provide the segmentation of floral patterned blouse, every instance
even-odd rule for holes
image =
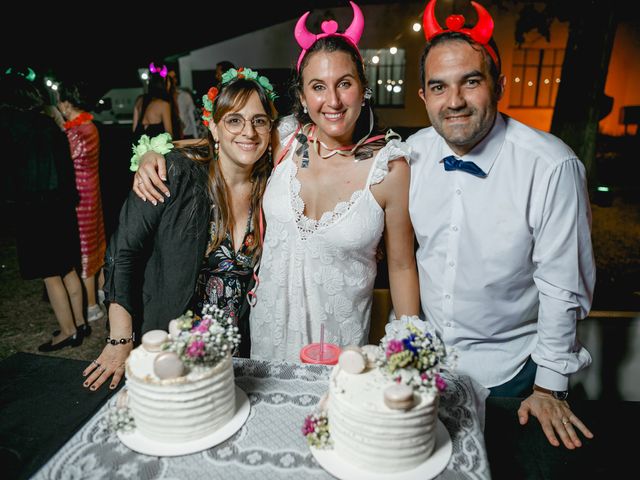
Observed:
[[[197,283],[194,301],[194,308],[197,314],[201,316],[203,303],[215,304],[234,320],[234,325],[238,325],[238,313],[247,292],[247,288],[253,271],[254,263],[254,255],[247,252],[253,244],[255,238],[251,226],[251,211],[242,244],[238,250],[234,252],[232,239],[229,231],[217,249],[204,259]]]

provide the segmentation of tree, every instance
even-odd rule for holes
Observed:
[[[518,44],[523,42],[525,33],[535,29],[549,40],[551,22],[555,19],[569,22],[569,33],[561,76],[562,80],[557,95],[551,127],[551,132],[565,141],[576,153],[585,165],[590,184],[594,185],[597,172],[595,170],[595,155],[599,120],[608,114],[611,107],[604,92],[610,58],[618,20],[616,0],[573,0],[569,1],[553,0],[540,1],[518,0],[523,5],[516,27],[515,37]],[[498,5],[504,4],[503,0],[497,0]]]

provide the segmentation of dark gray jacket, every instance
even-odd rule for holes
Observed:
[[[153,329],[168,329],[169,321],[182,315],[187,309],[194,293],[197,278],[205,253],[207,244],[211,201],[207,193],[208,167],[194,162],[175,149],[166,155],[167,165],[167,185],[172,195],[157,206],[144,202],[131,192],[121,211],[118,227],[110,240],[105,259],[105,293],[106,301],[118,303],[130,313],[134,320],[134,329],[138,335]]]

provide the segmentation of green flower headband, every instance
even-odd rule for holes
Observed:
[[[237,78],[244,78],[252,80],[262,87],[270,100],[273,102],[277,97],[273,87],[268,78],[264,76],[260,76],[258,72],[247,68],[242,67],[237,70],[233,68],[224,73],[221,79],[220,86],[227,84]],[[213,115],[215,99],[219,93],[219,89],[214,86],[202,98],[203,102],[202,117],[204,125],[208,127]]]

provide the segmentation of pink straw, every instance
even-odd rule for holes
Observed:
[[[321,323],[320,334],[320,361],[324,360],[323,359],[324,347],[324,325],[325,324]]]

